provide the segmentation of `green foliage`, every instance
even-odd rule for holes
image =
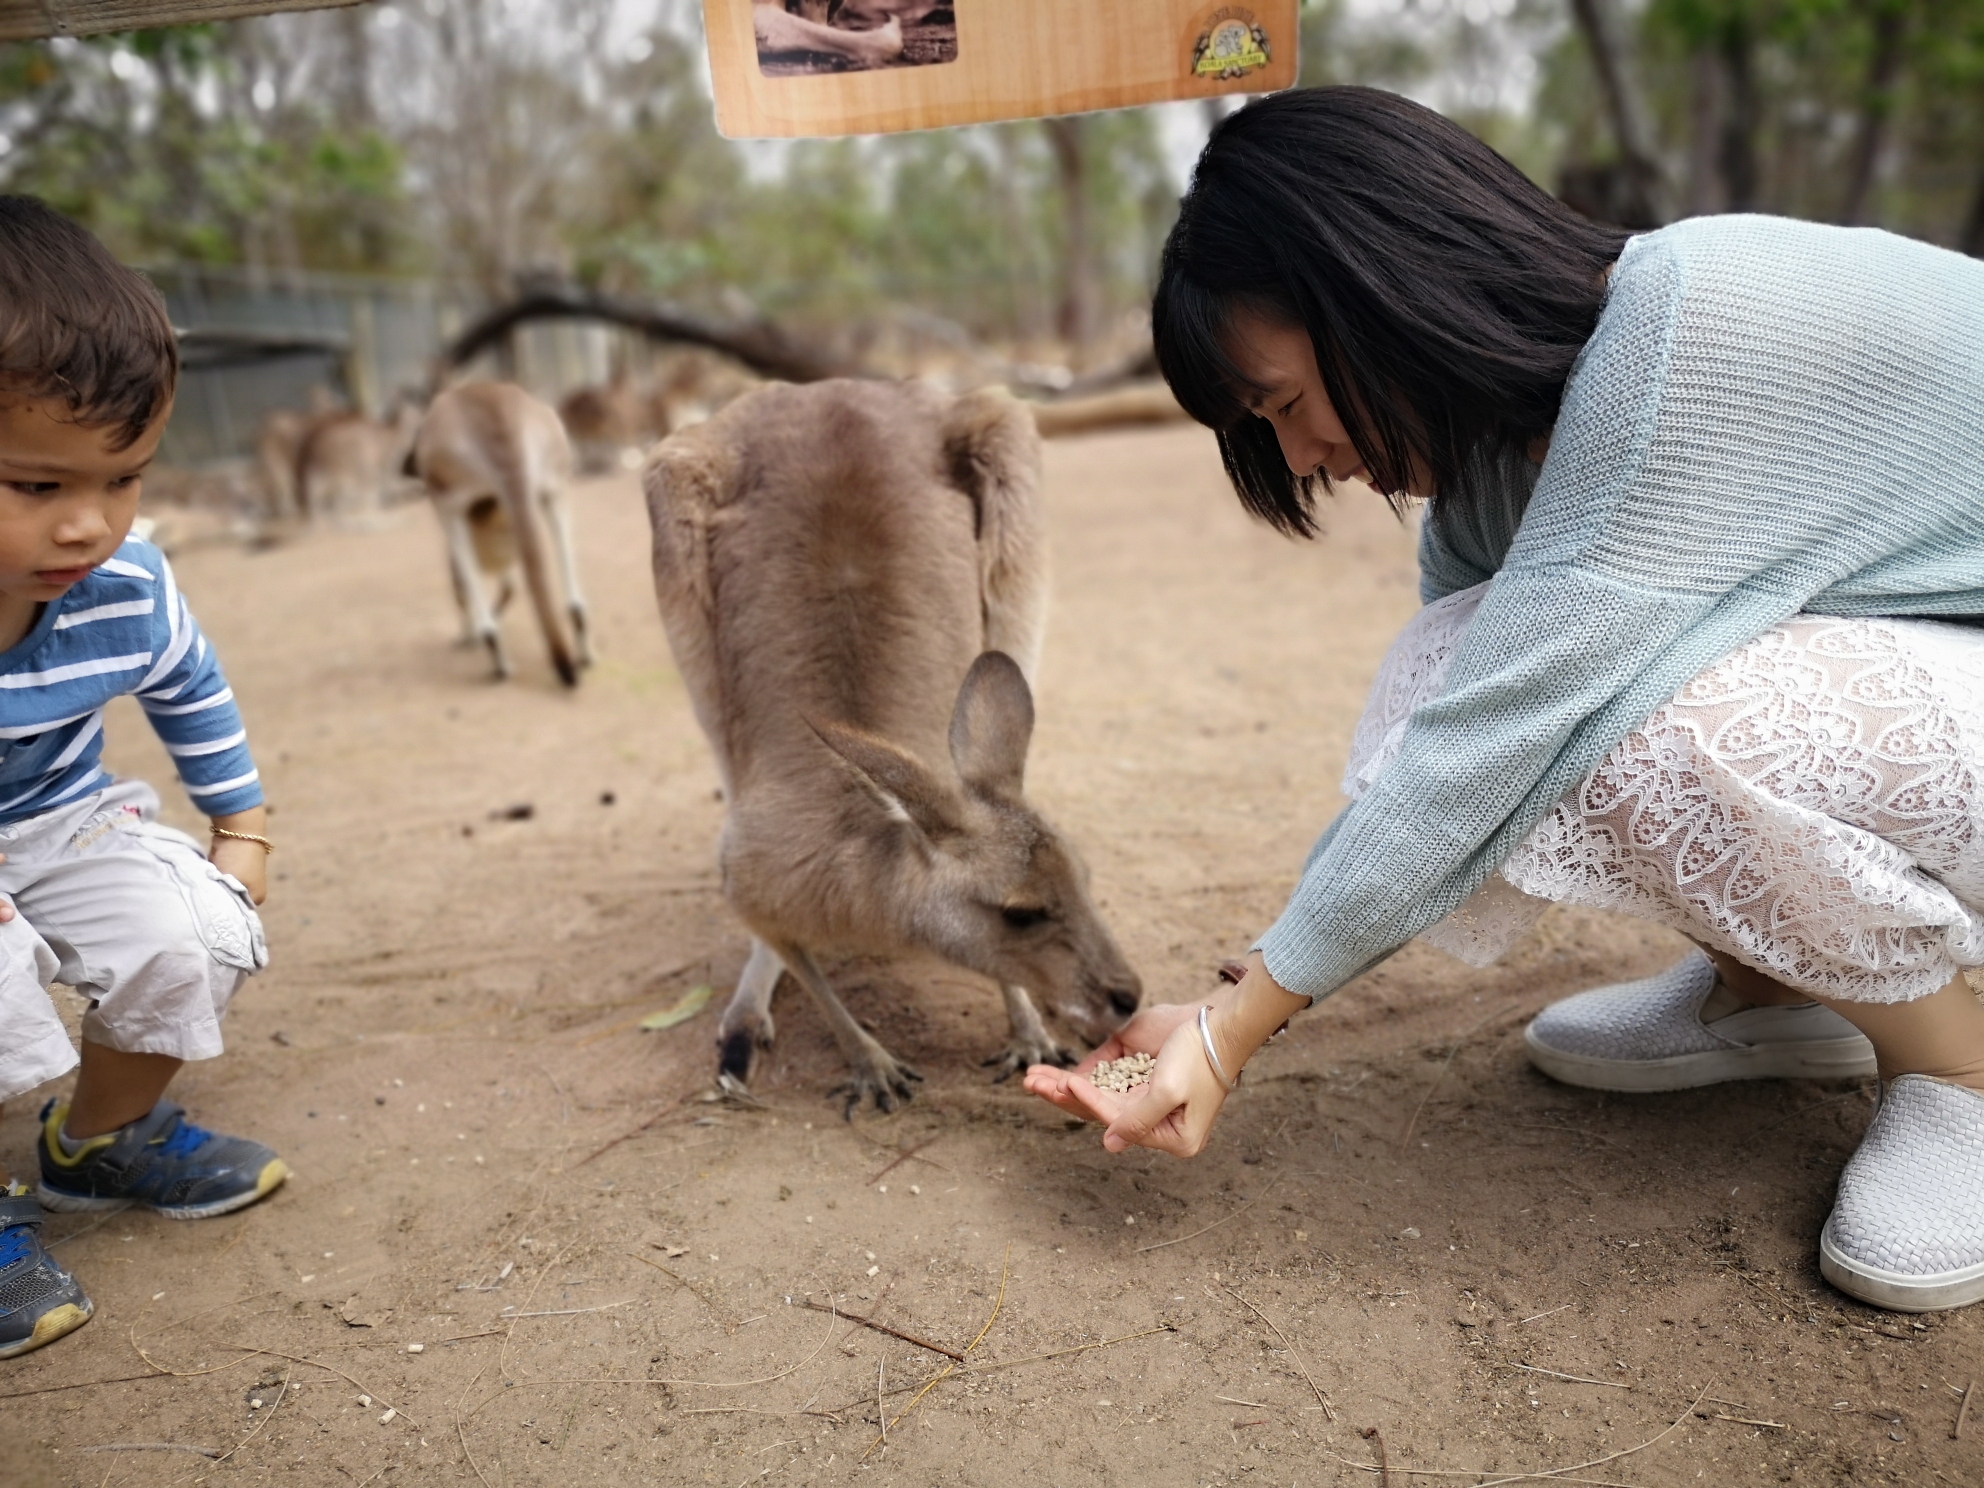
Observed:
[[[89,39],[0,45],[0,128],[12,146],[0,159],[0,179],[8,190],[39,194],[95,230],[121,254],[135,260],[244,261],[308,269],[383,270],[412,266],[418,259],[404,225],[404,164],[399,147],[368,121],[342,117],[321,98],[264,109],[253,103],[252,62],[239,27],[197,26]]]

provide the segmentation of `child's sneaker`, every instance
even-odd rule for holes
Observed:
[[[248,1206],[276,1189],[288,1176],[287,1166],[271,1149],[248,1139],[209,1132],[185,1120],[181,1106],[161,1100],[149,1114],[113,1132],[83,1140],[73,1153],[65,1151],[60,1132],[69,1106],[51,1101],[41,1112],[39,1200],[46,1209],[68,1212],[103,1210],[141,1203],[175,1220],[212,1217]]]
[[[43,1207],[24,1189],[13,1191],[0,1184],[0,1359],[10,1358],[41,1347],[82,1326],[92,1315],[93,1305],[70,1274],[61,1269],[42,1246],[39,1233],[43,1220]]]

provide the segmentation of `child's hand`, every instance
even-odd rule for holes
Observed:
[[[245,887],[253,903],[258,906],[265,901],[267,893],[267,854],[259,844],[217,837],[210,851],[209,860],[220,870],[233,876]]]
[[[246,889],[252,902],[259,907],[265,900],[267,893],[267,859],[270,851],[265,845],[266,809],[258,806],[246,811],[211,819],[216,832],[211,841],[209,861],[222,871],[235,877]]]

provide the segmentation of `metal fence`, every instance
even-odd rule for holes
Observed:
[[[169,464],[195,468],[249,455],[264,417],[277,408],[303,408],[326,396],[379,417],[400,397],[430,390],[440,349],[489,305],[472,287],[444,282],[315,273],[277,275],[229,267],[172,265],[149,268],[181,333],[184,364],[174,414],[160,453]],[[513,379],[553,402],[580,384],[605,381],[616,358],[628,355],[624,334],[601,324],[547,322],[519,327],[505,350],[503,363],[476,370]]]

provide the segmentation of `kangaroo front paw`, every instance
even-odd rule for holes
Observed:
[[[1078,1055],[1061,1047],[1043,1032],[1038,1036],[1017,1034],[1003,1050],[982,1062],[982,1067],[998,1069],[992,1083],[1002,1083],[1038,1063],[1068,1068],[1078,1062]]]
[[[863,1050],[863,1057],[851,1064],[849,1080],[834,1092],[845,1096],[843,1118],[851,1123],[854,1110],[866,1099],[872,1098],[875,1108],[888,1114],[913,1098],[912,1082],[919,1082],[924,1078],[917,1070],[898,1060],[878,1043]]]

